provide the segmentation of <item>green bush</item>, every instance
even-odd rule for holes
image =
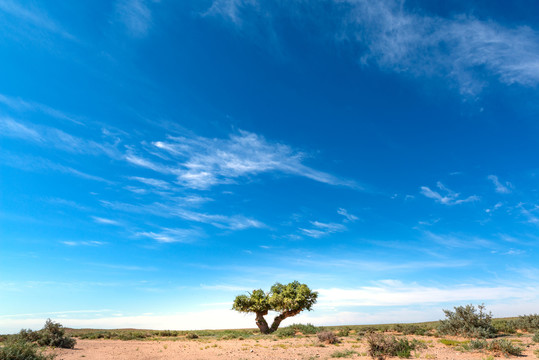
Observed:
[[[539,331],[535,333],[532,339],[532,341],[539,343]]]
[[[47,346],[73,349],[76,343],[76,340],[70,337],[65,335],[65,331],[62,325],[54,322],[49,319],[46,322],[44,327],[39,332],[39,337],[36,342],[41,346]]]
[[[321,329],[309,323],[305,325],[303,324],[293,324],[289,326],[289,327],[294,329],[296,332],[300,332],[304,335],[313,334],[315,334],[321,331]]]
[[[522,353],[522,348],[518,346],[513,345],[509,340],[504,339],[501,339],[497,340],[493,340],[493,341],[489,343],[488,350],[503,354],[505,356],[513,355],[516,356],[520,356]]]
[[[343,328],[339,328],[336,335],[340,337],[345,337],[349,336],[350,332],[351,329],[347,327]]]
[[[275,335],[280,338],[293,337],[295,336],[296,332],[296,331],[294,328],[290,327],[284,327],[286,328],[281,328],[274,332]]]
[[[335,344],[339,342],[338,337],[331,331],[324,331],[318,333],[317,336],[320,342],[325,343],[331,344]]]
[[[331,357],[334,358],[344,358],[354,356],[352,355],[357,354],[357,352],[353,350],[345,350],[343,351],[337,351],[331,354]]]
[[[187,335],[186,333],[186,338],[189,339],[196,339],[200,337],[195,333],[188,333]]]
[[[492,324],[498,333],[510,334],[514,334],[516,331],[515,322],[510,320],[501,319],[497,319],[492,321]]]
[[[496,330],[492,324],[492,314],[484,312],[485,308],[484,305],[478,305],[478,312],[473,305],[468,305],[464,306],[454,307],[455,311],[443,310],[447,319],[441,320],[438,330],[441,334],[459,335],[467,337],[482,338],[493,338],[496,334]]]
[[[39,350],[37,346],[33,343],[29,342],[18,336],[11,338],[7,339],[3,347],[0,347],[0,360],[50,360],[54,359],[54,355],[49,355],[43,354],[42,350]]]
[[[395,337],[391,337],[376,333],[371,333],[366,336],[368,348],[369,348],[368,353],[373,359],[383,360],[387,356],[397,356],[400,358],[411,358],[411,351],[424,346],[424,345],[414,340],[410,342],[407,338],[397,339]]]
[[[527,331],[532,331],[539,330],[539,314],[532,314],[528,315],[525,315],[521,316],[520,315],[518,319],[514,320],[514,326],[519,329]]]

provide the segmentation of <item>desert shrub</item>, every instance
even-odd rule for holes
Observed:
[[[462,347],[466,350],[478,350],[487,349],[488,347],[488,343],[486,340],[482,339],[477,339],[479,340],[472,340],[468,342],[463,344]]]
[[[497,319],[492,321],[492,324],[498,333],[513,334],[516,332],[515,323],[514,321],[502,319]]]
[[[186,333],[186,338],[189,339],[196,339],[200,337],[195,333],[188,333],[187,335]]]
[[[539,343],[539,331],[535,333],[532,339],[532,341]]]
[[[382,360],[387,356],[397,356],[400,358],[411,358],[411,351],[424,346],[424,345],[414,340],[410,342],[408,339],[398,339],[380,334],[372,333],[366,336],[368,348],[369,346],[368,354],[374,359]]]
[[[539,314],[531,314],[529,315],[523,315],[518,317],[518,319],[514,320],[514,326],[519,329],[527,331],[530,331],[539,330]]]
[[[166,330],[161,330],[163,331],[158,331],[156,335],[158,336],[165,337],[173,337],[178,336],[179,332],[178,331]]]
[[[329,331],[318,332],[317,336],[320,342],[331,344],[335,344],[339,342],[338,338],[333,332]]]
[[[296,332],[296,331],[294,328],[290,327],[284,327],[286,328],[281,328],[274,332],[275,335],[280,338],[293,337],[295,336]]]
[[[514,345],[509,341],[505,339],[501,339],[497,340],[494,340],[489,343],[487,350],[503,354],[505,356],[513,355],[516,356],[520,356],[522,353],[522,348]]]
[[[496,330],[492,324],[492,314],[484,312],[485,308],[484,305],[478,305],[478,312],[473,305],[466,305],[464,308],[463,306],[455,307],[455,312],[448,310],[443,310],[447,319],[441,320],[438,330],[441,334],[459,335],[467,337],[484,338],[490,338],[495,336]]]
[[[47,355],[42,352],[33,342],[29,342],[18,336],[11,338],[7,339],[3,347],[0,347],[0,360],[50,360],[54,359],[54,355]]]
[[[337,351],[331,354],[330,356],[333,358],[345,358],[353,356],[355,354],[357,354],[357,352],[353,350],[345,350],[343,351]]]
[[[22,340],[29,342],[36,342],[39,340],[40,336],[39,332],[37,331],[33,331],[29,329],[21,329],[18,335]]]
[[[289,327],[294,329],[296,332],[300,332],[305,335],[311,334],[315,334],[321,330],[321,329],[309,323],[305,325],[303,324],[293,324],[289,326]]]
[[[47,346],[63,348],[68,348],[73,349],[76,343],[76,340],[70,337],[65,335],[65,331],[62,325],[58,323],[56,323],[49,319],[48,318],[44,326],[39,332],[39,337],[36,343],[42,346]]]
[[[346,328],[342,328],[338,329],[338,330],[336,335],[341,337],[345,337],[349,336],[351,329],[348,327],[344,327]]]
[[[424,335],[429,331],[426,327],[413,324],[395,324],[397,325],[393,325],[392,330],[398,332],[402,333],[404,335]]]

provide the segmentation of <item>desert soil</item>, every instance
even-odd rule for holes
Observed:
[[[333,345],[321,345],[316,336],[275,340],[269,339],[222,340],[206,339],[189,340],[184,338],[161,340],[130,341],[114,340],[78,340],[75,349],[56,349],[51,351],[57,355],[57,360],[83,360],[156,359],[188,359],[192,360],[215,359],[244,359],[301,360],[332,359],[336,352],[351,350],[357,352],[346,358],[355,359],[371,359],[368,355],[365,340],[358,340],[353,336],[342,338],[341,344]],[[487,359],[490,355],[505,358],[500,354],[494,354],[486,352],[461,352],[452,347],[441,344],[438,338],[417,336],[407,336],[408,339],[416,338],[425,341],[427,348],[412,352],[412,357],[417,359],[478,360]],[[507,338],[525,349],[522,356],[529,359],[535,359],[534,350],[539,349],[539,344],[532,342],[529,336]]]

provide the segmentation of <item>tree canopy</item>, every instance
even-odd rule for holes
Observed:
[[[256,323],[262,333],[268,334],[275,331],[283,320],[289,317],[294,316],[305,310],[311,311],[313,305],[317,302],[318,293],[310,290],[308,286],[297,281],[294,281],[285,285],[276,282],[267,293],[260,289],[254,290],[248,295],[240,295],[235,298],[232,309],[240,312],[251,313],[256,313]],[[271,327],[269,327],[264,317],[270,310],[279,312],[279,315],[275,317]]]

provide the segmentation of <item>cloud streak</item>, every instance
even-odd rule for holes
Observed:
[[[438,192],[433,190],[426,186],[422,186],[420,189],[420,193],[429,198],[433,199],[437,202],[444,205],[456,205],[465,203],[478,201],[480,198],[474,194],[463,199],[460,199],[460,194],[456,193],[444,186],[441,182],[437,182],[437,186],[444,195],[443,195]]]
[[[302,9],[303,2],[299,0],[276,4],[259,1],[215,0],[209,10],[210,14],[220,16],[230,21],[241,31],[247,22],[258,21],[263,18],[265,27],[272,27],[272,21],[266,19],[285,16],[297,19],[299,23],[309,22],[326,33],[332,33],[334,40],[342,46],[350,46],[356,50],[359,63],[363,65],[376,65],[383,70],[420,77],[442,77],[456,85],[462,94],[476,95],[488,84],[490,76],[507,85],[537,86],[539,82],[539,35],[536,30],[526,26],[508,27],[490,20],[485,21],[466,14],[461,14],[450,17],[442,17],[426,13],[417,8],[411,9],[401,0],[333,0],[311,8],[308,16]],[[319,13],[332,11],[336,16],[329,22],[320,21]],[[281,36],[276,27],[265,31],[273,36]],[[267,42],[275,42],[271,37]]]
[[[261,136],[245,131],[239,131],[239,133],[232,134],[226,139],[213,139],[201,137],[170,137],[165,141],[156,141],[152,143],[154,150],[162,153],[160,160],[171,157],[172,161],[166,164],[131,153],[124,157],[127,161],[136,166],[147,168],[162,174],[175,175],[177,184],[193,189],[204,190],[220,184],[228,184],[235,183],[242,178],[246,178],[264,173],[278,172],[286,174],[305,177],[315,181],[332,185],[350,187],[356,189],[362,188],[352,180],[338,178],[328,173],[313,169],[303,163],[306,157],[304,153],[299,152],[286,145],[278,143],[271,143]]]

